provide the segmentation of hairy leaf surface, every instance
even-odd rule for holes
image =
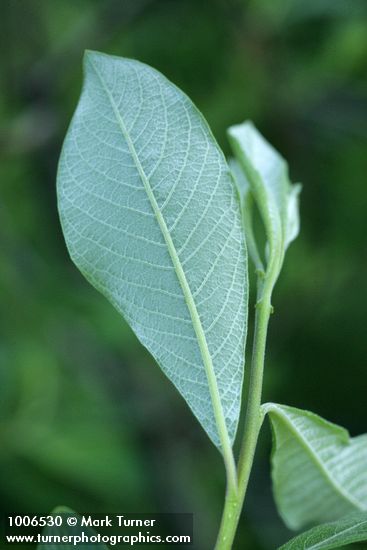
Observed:
[[[137,335],[181,393],[215,444],[219,446],[226,440],[233,442],[239,415],[243,372],[247,314],[247,276],[246,253],[237,198],[228,166],[204,119],[186,96],[158,72],[136,61],[90,52],[85,57],[85,80],[82,94],[63,147],[58,176],[59,209],[66,241],[71,257],[88,280],[108,298],[129,323]]]
[[[338,519],[352,512],[367,510],[367,434],[352,439],[345,429],[329,422],[312,413],[291,407],[269,403],[263,406],[263,411],[269,414],[273,431],[272,476],[274,493],[278,509],[285,522],[290,528],[297,529],[313,523],[321,523]]]
[[[353,514],[339,520],[321,525],[313,528],[292,539],[278,550],[330,550],[336,548],[344,547],[345,545],[357,542],[367,541],[367,514],[362,512]]]

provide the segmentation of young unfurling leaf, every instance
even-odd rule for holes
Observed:
[[[265,227],[268,248],[267,253],[268,265],[273,266],[274,274],[278,275],[282,265],[285,252],[290,243],[296,238],[299,232],[299,210],[298,199],[301,188],[300,184],[292,185],[289,180],[287,163],[281,156],[262,136],[250,121],[242,124],[229,127],[228,134],[237,162],[237,168],[235,167],[234,174],[239,190],[242,196],[248,186],[257,205]]]

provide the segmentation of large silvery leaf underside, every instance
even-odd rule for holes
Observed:
[[[227,164],[205,121],[189,99],[157,71],[136,61],[90,52],[85,56],[85,82],[80,100],[64,143],[58,174],[59,209],[67,245],[72,259],[90,282],[105,295],[124,316],[140,339],[181,393],[215,444],[220,446],[224,437],[233,442],[239,416],[247,316],[247,275],[246,254],[237,199]]]
[[[263,406],[263,411],[269,414],[274,435],[272,459],[272,476],[274,493],[278,509],[285,522],[290,528],[297,529],[312,524],[336,520],[353,512],[367,511],[367,434],[352,438],[344,428],[328,422],[315,414],[291,407],[269,403]]]

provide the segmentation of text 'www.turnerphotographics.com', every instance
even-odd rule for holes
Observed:
[[[36,516],[10,514],[5,517],[4,542],[8,544],[50,544],[63,545],[68,544],[76,547],[91,544],[107,544],[111,546],[135,546],[151,544],[157,544],[177,546],[183,545],[190,546],[193,542],[193,515],[189,513],[167,514],[115,514],[86,514],[82,515],[63,511],[50,515],[34,515]]]

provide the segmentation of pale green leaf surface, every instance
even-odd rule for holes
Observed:
[[[291,407],[269,403],[263,406],[263,412],[269,414],[273,432],[272,477],[274,494],[278,509],[286,524],[293,529],[298,529],[311,524],[333,521],[353,512],[367,510],[367,435],[351,438],[345,429],[329,422],[312,413]]]
[[[336,521],[324,524],[315,527],[307,531],[292,539],[282,546],[279,550],[329,550],[342,547],[355,542],[367,541],[367,514],[364,512],[358,512]]]
[[[253,231],[253,220],[254,202],[251,193],[250,185],[245,173],[241,168],[237,160],[232,157],[229,161],[229,165],[235,182],[240,201],[243,227],[247,244],[247,249],[249,254],[257,269],[263,271],[264,269],[259,251],[256,242]]]
[[[89,537],[96,536],[96,531],[89,527],[84,526],[80,526],[81,517],[72,510],[63,506],[59,506],[53,510],[51,515],[56,516],[61,515],[62,519],[62,526],[47,526],[43,529],[42,534],[43,536],[62,537],[80,537],[82,533]],[[36,550],[74,550],[79,547],[91,550],[108,550],[108,547],[102,543],[74,544],[72,540],[80,540],[71,538],[69,542],[53,544],[53,542],[39,543]],[[71,527],[67,523],[67,519],[70,517],[77,518],[77,525]]]
[[[240,200],[241,205],[246,202],[247,196],[251,193],[250,185],[245,173],[242,169],[238,161],[234,158],[229,158],[229,165],[236,184],[236,186]]]
[[[299,233],[300,229],[299,202],[299,197],[301,190],[301,184],[295,184],[290,187],[289,192],[287,198],[287,223],[285,233],[285,242],[284,244],[286,250],[290,243],[295,240]]]
[[[247,275],[246,252],[242,231],[239,205],[228,166],[205,121],[187,96],[154,69],[136,61],[90,52],[85,57],[85,81],[81,97],[63,146],[58,175],[58,201],[63,230],[71,257],[89,281],[107,297],[124,316],[140,339],[181,393],[215,444],[219,445],[225,438],[233,442],[239,416],[243,371],[247,316]]]
[[[229,138],[235,155],[245,175],[257,204],[265,226],[269,246],[270,254],[277,258],[280,264],[279,269],[286,249],[299,233],[299,208],[298,199],[301,188],[299,184],[294,185],[290,183],[287,164],[278,152],[265,140],[252,123],[247,121],[241,124],[230,127],[228,131]]]

